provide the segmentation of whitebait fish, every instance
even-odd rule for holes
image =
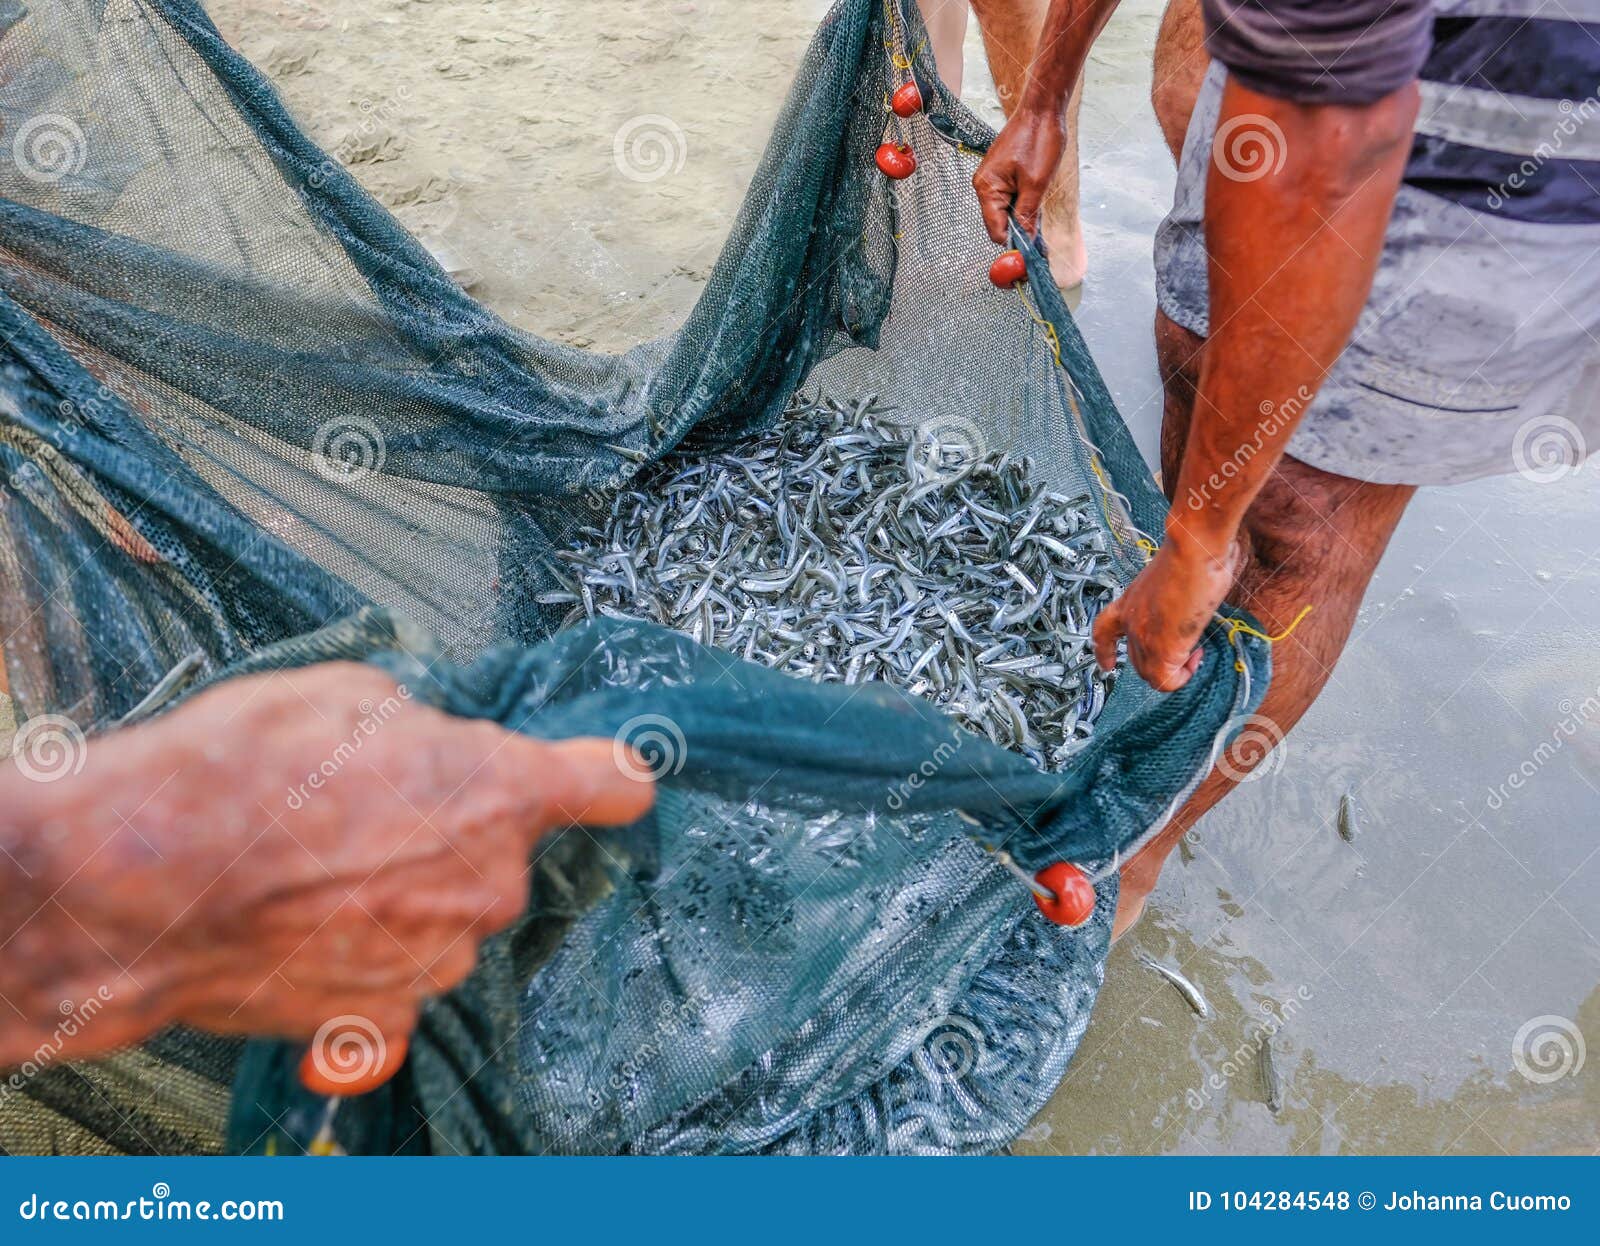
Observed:
[[[543,594],[545,604],[572,604],[569,620],[601,615],[646,618],[763,665],[815,680],[850,683],[879,679],[930,699],[967,727],[1051,770],[1059,769],[1091,733],[1114,677],[1097,669],[1089,637],[1094,617],[1119,591],[1105,534],[1086,494],[1070,497],[1046,488],[1027,457],[973,451],[893,421],[868,398],[852,404],[800,398],[773,430],[718,455],[670,460],[615,495],[603,523],[579,531],[579,547],[561,554],[573,573],[571,589]]]
[[[1199,988],[1180,972],[1161,963],[1145,953],[1137,953],[1137,959],[1143,964],[1173,985],[1196,1014],[1203,1019],[1210,1017],[1210,1008]]]
[[[1340,836],[1347,842],[1354,842],[1357,835],[1352,797],[1348,792],[1341,795],[1337,815],[1337,829]]]
[[[1265,1037],[1260,1048],[1259,1066],[1262,1089],[1267,1107],[1272,1114],[1276,1115],[1281,1111],[1284,1102],[1283,1085],[1276,1066],[1271,1039]]]
[[[205,665],[206,655],[198,650],[189,654],[163,676],[153,689],[116,722],[116,726],[130,725],[154,714],[169,702],[190,683]]]

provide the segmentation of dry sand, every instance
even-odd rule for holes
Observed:
[[[225,37],[271,75],[294,115],[409,227],[463,271],[474,294],[517,325],[573,345],[619,350],[670,329],[691,306],[724,239],[794,69],[827,5],[819,0],[663,0],[659,3],[402,0],[217,0],[209,9]]]

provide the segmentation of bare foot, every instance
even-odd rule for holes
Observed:
[[[1175,839],[1163,844],[1159,836],[1142,849],[1123,865],[1120,872],[1119,893],[1112,934],[1113,943],[1138,921],[1144,910],[1147,899],[1159,877],[1161,869]]]
[[[1047,211],[1042,224],[1041,231],[1049,259],[1052,274],[1058,286],[1065,290],[1081,285],[1087,270],[1087,253],[1080,220],[1075,216],[1063,219]]]
[[[1116,943],[1142,917],[1149,891],[1135,892],[1125,880],[1120,886],[1112,933],[1112,944]]]

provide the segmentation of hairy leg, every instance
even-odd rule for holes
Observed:
[[[984,39],[987,59],[1004,113],[1009,117],[1021,97],[1029,63],[1033,58],[1049,0],[970,0]],[[1063,288],[1081,284],[1088,264],[1080,216],[1079,167],[1079,115],[1083,83],[1079,82],[1069,103],[1066,145],[1055,179],[1042,204],[1041,229],[1055,279]]]
[[[1256,715],[1262,733],[1280,741],[1316,699],[1344,648],[1368,584],[1415,487],[1373,484],[1335,475],[1285,456],[1249,509],[1240,533],[1244,556],[1229,600],[1250,610],[1273,635],[1285,630],[1307,603],[1314,607],[1291,636],[1273,645],[1273,681]],[[1236,785],[1237,779],[1261,760],[1261,750],[1238,750],[1226,757],[1227,772],[1214,768],[1160,834],[1123,866],[1116,934],[1136,921],[1168,855],[1186,831]],[[1188,429],[1203,340],[1157,312],[1156,340],[1166,399],[1161,444],[1163,481],[1176,481]]]
[[[1155,47],[1151,99],[1157,119],[1175,162],[1179,159],[1190,119],[1199,90],[1209,65],[1209,57],[1204,46],[1204,29],[1200,0],[1169,0],[1159,26]]]
[[[951,93],[959,96],[963,83],[963,45],[967,28],[968,0],[918,0],[919,9],[928,32],[929,42],[941,80]]]

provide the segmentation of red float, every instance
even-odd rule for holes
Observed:
[[[908,118],[922,110],[923,100],[920,90],[915,81],[907,81],[893,93],[890,103],[891,110],[899,117]]]
[[[917,162],[911,147],[904,143],[883,143],[877,150],[875,159],[878,167],[883,174],[893,180],[902,180],[912,175],[916,170]]]
[[[1034,893],[1034,902],[1047,919],[1056,924],[1073,927],[1083,925],[1094,912],[1096,900],[1094,887],[1080,868],[1069,862],[1056,862],[1035,874],[1035,881],[1055,895],[1050,901]]]
[[[997,287],[1010,289],[1027,279],[1026,262],[1020,250],[1010,249],[1000,253],[992,263],[989,272],[990,279]]]

